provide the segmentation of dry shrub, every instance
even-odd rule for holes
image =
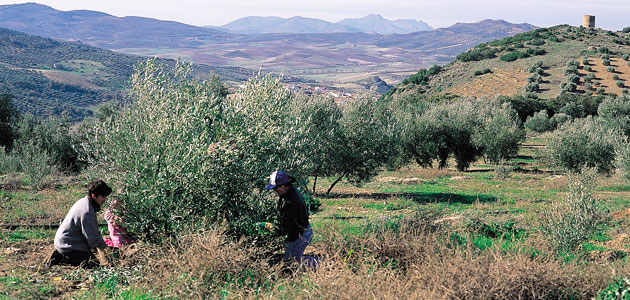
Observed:
[[[533,259],[522,253],[501,253],[497,248],[479,254],[472,248],[451,252],[451,256],[431,256],[426,264],[417,265],[407,275],[419,284],[418,297],[424,299],[549,299],[586,298],[597,290],[588,290],[589,285],[577,273],[569,272],[575,268],[568,266],[562,266],[554,259],[537,258]]]
[[[589,169],[580,174],[569,174],[567,190],[563,201],[554,204],[542,213],[543,229],[549,233],[551,242],[556,248],[558,252],[568,252],[573,251],[580,242],[589,238],[603,220],[603,212],[599,203],[593,196],[594,192],[596,173],[595,169]]]
[[[242,293],[241,296],[257,292],[259,287],[264,285],[274,273],[280,274],[279,267],[270,267],[266,260],[256,259],[258,251],[241,241],[234,241],[224,234],[226,227],[218,227],[205,232],[183,235],[177,240],[173,239],[161,245],[140,245],[140,254],[122,262],[127,265],[144,265],[145,275],[140,285],[147,286],[162,297],[195,298],[214,298],[220,296],[226,290]]]
[[[158,246],[144,246],[144,255],[126,263],[145,264],[145,275],[139,285],[162,297],[190,298],[265,299],[519,299],[589,299],[609,283],[615,272],[626,273],[624,265],[608,268],[592,264],[580,265],[560,262],[548,251],[542,251],[535,258],[523,249],[502,250],[497,246],[481,251],[469,242],[465,246],[453,244],[449,238],[452,229],[434,226],[433,217],[414,217],[395,221],[385,219],[373,221],[361,231],[351,235],[341,233],[340,226],[335,224],[316,230],[317,241],[307,249],[307,253],[315,248],[322,258],[318,268],[288,273],[279,266],[269,266],[269,260],[259,255],[264,250],[254,248],[245,243],[231,241],[218,229],[198,234],[185,235],[180,241]]]
[[[375,299],[540,299],[589,298],[600,288],[605,286],[610,275],[592,268],[558,262],[553,256],[543,255],[533,258],[525,251],[516,250],[509,252],[503,251],[496,246],[483,252],[473,246],[454,247],[448,241],[449,229],[432,226],[430,222],[417,221],[400,226],[396,233],[389,230],[378,231],[359,237],[342,237],[333,226],[326,233],[325,252],[329,254],[322,267],[308,275],[309,285],[316,288],[282,292],[290,298],[304,298]]]
[[[307,274],[310,289],[304,288],[276,292],[288,298],[359,299],[567,299],[573,297],[579,299],[588,299],[597,291],[597,287],[605,286],[605,280],[590,280],[578,273],[572,273],[573,267],[563,267],[555,262],[550,262],[543,259],[531,259],[525,255],[500,255],[495,252],[487,251],[480,255],[471,251],[447,257],[434,252],[421,255],[418,263],[410,265],[409,269],[404,271],[383,267],[377,267],[367,261],[358,268],[344,268],[344,261],[339,257],[335,258],[316,271]]]

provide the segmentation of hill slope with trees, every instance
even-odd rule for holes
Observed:
[[[498,95],[511,96],[525,96],[529,98],[552,99],[564,93],[572,93],[584,95],[622,94],[627,93],[630,77],[630,27],[617,32],[564,25],[560,25],[549,28],[542,28],[481,44],[458,55],[455,62],[430,72],[424,69],[404,80],[401,84],[390,90],[389,95],[413,95],[422,94],[429,95],[486,96],[493,97]]]
[[[65,42],[26,34],[7,29],[0,28],[0,92],[14,94],[16,106],[20,111],[42,116],[57,115],[66,110],[73,119],[80,119],[91,114],[93,109],[100,103],[116,99],[121,100],[130,84],[129,79],[134,71],[134,67],[146,58],[138,56],[122,54],[86,45],[79,42]],[[233,67],[212,67],[205,65],[196,65],[194,74],[206,78],[210,72],[215,72],[225,80],[232,81],[243,81],[253,73],[249,70]],[[176,61],[164,59],[160,62],[173,66]]]

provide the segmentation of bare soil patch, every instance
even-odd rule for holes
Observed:
[[[622,58],[610,58],[610,65],[615,68],[615,73],[607,71],[608,66],[603,66],[601,57],[588,57],[590,66],[596,77],[595,81],[602,83],[598,86],[593,85],[593,88],[603,87],[606,93],[621,94],[622,89],[628,89],[630,85],[630,68]],[[616,85],[617,80],[612,78],[615,75],[619,76],[619,79],[624,83],[624,87],[620,87]],[[578,90],[585,91],[584,80],[582,77],[581,83],[578,87]],[[582,68],[578,72],[581,77],[585,76],[589,73]],[[583,68],[585,66],[581,64]]]
[[[526,84],[526,80],[529,74],[522,70],[514,69],[491,69],[492,73],[477,76],[463,85],[456,86],[449,91],[450,93],[465,96],[479,97],[484,96],[489,96],[504,95],[509,96],[517,94]]]
[[[99,90],[104,90],[105,88],[98,86],[91,82],[89,82],[90,76],[86,76],[85,74],[75,74],[68,72],[53,70],[36,70],[38,71],[48,78],[54,81],[71,85],[77,85],[88,89]]]

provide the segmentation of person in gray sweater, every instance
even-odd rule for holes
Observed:
[[[88,268],[98,266],[98,261],[93,251],[97,249],[105,250],[107,246],[101,235],[98,226],[96,214],[101,208],[113,190],[104,182],[99,180],[89,184],[87,196],[75,202],[67,214],[57,231],[55,236],[54,243],[55,250],[51,257],[51,265],[58,264],[67,264],[75,266],[82,266]]]

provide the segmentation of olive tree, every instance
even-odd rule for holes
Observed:
[[[301,168],[309,160],[308,128],[303,127],[301,120],[290,118],[292,94],[281,86],[279,79],[268,76],[258,76],[249,80],[244,89],[229,99],[225,97],[225,89],[215,77],[205,81],[191,77],[191,65],[178,63],[173,71],[151,59],[139,66],[132,78],[131,103],[105,121],[96,122],[91,139],[85,139],[81,147],[92,167],[106,175],[113,185],[122,189],[120,196],[125,204],[123,209],[130,231],[155,239],[165,234],[175,234],[184,226],[199,226],[200,221],[210,224],[225,221],[236,235],[246,233],[252,222],[273,216],[274,203],[271,194],[263,190],[269,174],[275,169],[281,168],[298,176],[308,174],[309,170]]]
[[[583,119],[576,119],[571,122],[567,122],[554,132],[550,139],[546,153],[549,160],[556,166],[567,170],[571,172],[580,172],[584,167],[595,168],[601,173],[611,173],[614,168],[616,144],[619,144],[619,131],[590,116]]]
[[[339,123],[342,113],[340,106],[335,103],[333,99],[325,96],[315,96],[297,95],[291,109],[292,113],[291,117],[301,122],[303,128],[307,128],[309,137],[308,147],[309,159],[300,167],[305,170],[310,170],[310,174],[314,178],[311,192],[315,195],[317,181],[318,177],[327,177],[336,175],[335,171],[336,155],[342,148],[342,137]]]
[[[14,97],[9,94],[0,94],[0,146],[6,148],[6,150],[10,150],[13,144],[15,137],[15,124],[19,117],[19,113],[13,104],[12,100]]]
[[[525,131],[521,125],[518,115],[509,103],[500,104],[500,102],[492,100],[483,100],[476,103],[479,107],[478,112],[480,127],[473,134],[472,138],[473,142],[482,152],[485,157],[491,162],[496,164],[518,153],[519,145],[525,138]]]
[[[368,93],[353,101],[347,102],[341,105],[342,116],[339,120],[339,132],[340,136],[333,153],[330,153],[331,159],[331,168],[338,178],[330,187],[327,192],[328,194],[339,181],[345,178],[352,184],[360,184],[369,180],[375,176],[381,168],[385,166],[395,158],[399,138],[392,113],[388,109],[384,102],[380,102],[374,94]]]
[[[539,133],[555,129],[556,123],[555,125],[554,119],[549,117],[547,110],[543,110],[536,113],[532,116],[527,119],[524,125],[528,129]]]
[[[619,97],[606,97],[598,108],[598,115],[601,121],[611,128],[616,128],[623,132],[625,136],[630,136],[630,97],[624,96]]]
[[[409,137],[405,138],[408,150],[422,167],[432,166],[433,161],[438,161],[438,167],[443,168],[447,166],[447,161],[450,156],[455,159],[458,170],[465,170],[477,159],[485,155],[490,161],[497,162],[515,153],[518,149],[518,144],[524,137],[524,132],[520,125],[520,120],[518,115],[507,102],[484,99],[460,99],[456,101],[436,104],[427,108],[415,122],[414,127],[415,132]]]
[[[455,159],[457,168],[462,171],[467,169],[471,163],[481,156],[481,149],[472,141],[472,135],[480,125],[479,119],[476,116],[476,109],[473,101],[467,99],[462,101],[440,104],[430,109],[421,117],[419,129],[424,141],[431,140],[435,142],[426,144],[430,148],[422,147],[429,152],[420,154],[424,160],[423,165],[430,165],[432,159],[437,159],[439,163],[439,167],[443,168],[447,166],[447,159],[452,155]]]

